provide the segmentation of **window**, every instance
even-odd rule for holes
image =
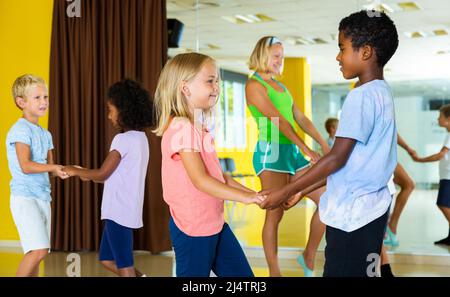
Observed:
[[[215,137],[216,145],[222,148],[246,148],[246,123],[245,88],[245,84],[247,77],[243,75],[223,70],[221,70],[221,92],[218,103],[216,108],[215,125],[213,132]]]

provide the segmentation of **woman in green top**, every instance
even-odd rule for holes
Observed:
[[[294,128],[297,124],[320,145],[325,154],[329,151],[328,145],[308,118],[296,106],[290,93],[281,83],[273,78],[281,73],[284,56],[283,46],[280,40],[272,35],[259,40],[255,47],[249,61],[249,68],[255,72],[246,83],[246,98],[247,104],[258,126],[259,135],[253,158],[253,165],[256,173],[260,179],[263,190],[284,186],[297,177],[303,175],[308,169],[310,165],[301,152],[310,158],[314,164],[321,156],[310,149],[295,132]],[[270,276],[281,276],[277,256],[278,226],[285,210],[302,198],[302,194],[296,194],[285,207],[274,210],[267,210],[262,236],[265,255],[269,268]],[[303,254],[298,257],[298,261],[307,276],[312,276],[316,251],[325,230],[325,225],[320,222],[317,208],[310,223],[310,233],[307,245]],[[320,188],[308,195],[317,205],[324,188]]]

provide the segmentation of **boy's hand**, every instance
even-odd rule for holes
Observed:
[[[58,165],[56,169],[56,170],[52,173],[56,176],[62,179],[63,180],[69,178],[70,176],[64,171],[63,170],[64,167]]]
[[[291,208],[297,204],[304,196],[302,192],[300,192],[289,199],[285,202],[284,202],[282,206],[284,210],[287,210]]]
[[[287,194],[284,187],[277,190],[273,191],[269,194],[268,194],[266,199],[262,202],[261,201],[260,207],[264,209],[276,209],[288,199],[288,192]]]

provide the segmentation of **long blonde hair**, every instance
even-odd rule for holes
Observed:
[[[182,81],[190,81],[199,73],[206,62],[211,62],[216,64],[214,59],[206,55],[198,53],[185,53],[177,55],[167,62],[163,69],[159,78],[154,98],[154,103],[157,126],[153,131],[156,135],[161,136],[167,128],[172,117],[183,117],[193,121],[193,115],[190,109],[187,101],[181,90]]]
[[[272,45],[277,44],[282,44],[278,38],[274,36],[264,36],[257,42],[249,59],[248,64],[249,69],[255,71],[267,72],[269,67],[268,66],[270,54],[270,49]]]

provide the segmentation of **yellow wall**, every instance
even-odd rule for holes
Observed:
[[[16,77],[26,73],[32,73],[42,77],[48,82],[49,70],[53,0],[0,0],[0,98],[1,102],[0,113],[0,240],[18,240],[18,235],[10,214],[9,205],[9,186],[10,176],[6,156],[5,140],[8,130],[21,115],[20,111],[14,104],[11,93],[11,87]],[[40,119],[41,126],[47,127],[48,117]]]
[[[285,58],[284,74],[280,79],[286,86],[294,98],[296,106],[310,118],[312,113],[311,100],[311,90],[310,67],[305,58]],[[286,212],[279,228],[279,246],[290,247],[304,247],[309,233],[309,223],[314,209],[307,204],[303,204],[299,207],[295,207]],[[264,223],[265,211],[254,205],[246,206],[237,204],[235,208],[235,214],[232,218],[238,222],[235,232],[239,240],[248,246],[262,246],[262,228]],[[236,161],[237,172],[255,174],[252,164],[253,151],[257,141],[258,133],[256,124],[247,108],[246,112],[247,118],[247,127],[246,131],[247,145],[244,150],[218,148],[218,154],[220,158],[231,157]],[[241,180],[245,185],[257,191],[261,189],[260,183],[258,177]],[[313,140],[308,136],[306,140],[307,144],[311,146]],[[227,219],[228,212],[231,208],[231,204],[227,202],[226,217]],[[299,134],[304,140],[305,134],[298,129]]]

